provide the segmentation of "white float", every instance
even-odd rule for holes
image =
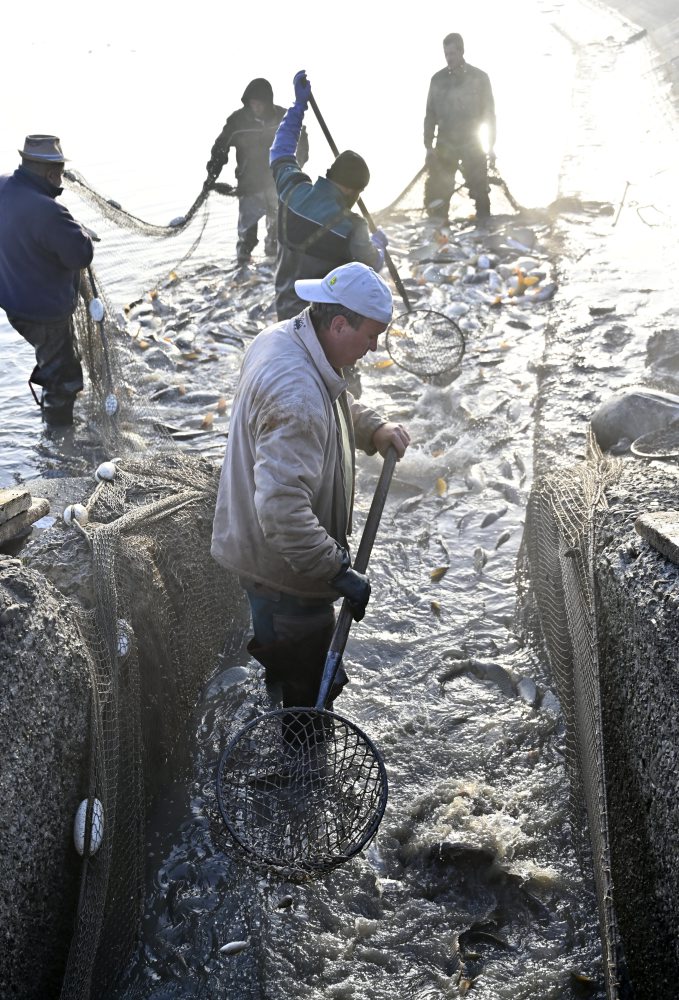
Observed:
[[[89,313],[91,318],[96,322],[100,322],[103,320],[105,313],[104,303],[98,298],[93,298],[89,304]]]
[[[92,806],[91,835],[89,845],[89,855],[95,854],[100,847],[103,840],[104,820],[103,805],[99,799],[93,798]],[[85,831],[88,803],[89,799],[84,799],[80,804],[76,812],[73,831],[74,845],[79,854],[83,856],[85,852]]]
[[[99,482],[106,481],[113,481],[116,473],[116,467],[114,462],[110,461],[105,461],[98,466],[95,472],[95,477]]]
[[[117,412],[118,408],[118,402],[117,397],[112,393],[106,396],[104,404],[104,408],[107,415],[112,416]]]
[[[79,503],[75,503],[67,506],[64,510],[62,515],[64,521],[67,525],[71,525],[74,521],[84,527],[89,521],[89,514],[87,508],[83,505]]]

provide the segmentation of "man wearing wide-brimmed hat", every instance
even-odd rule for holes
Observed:
[[[45,422],[52,426],[72,424],[74,399],[83,386],[83,376],[75,339],[73,316],[78,300],[81,269],[92,263],[93,243],[89,234],[56,199],[60,194],[65,161],[59,138],[52,135],[27,135],[21,154],[22,164],[11,174],[0,176],[0,303],[10,323],[35,349],[36,365],[28,381],[42,387],[41,405]]]

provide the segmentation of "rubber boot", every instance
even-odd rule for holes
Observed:
[[[264,666],[267,685],[281,684],[283,707],[315,707],[326,658],[334,627],[330,625],[300,640],[286,640],[267,645],[261,645],[253,638],[247,645],[248,652]],[[283,735],[285,740],[294,747],[325,739],[325,721],[315,716],[307,716],[302,712],[283,717]],[[349,679],[341,663],[329,694],[328,702],[333,703]]]

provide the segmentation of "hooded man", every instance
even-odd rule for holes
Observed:
[[[236,194],[239,200],[237,259],[240,264],[249,263],[253,249],[258,244],[258,221],[266,216],[267,233],[264,246],[266,255],[275,255],[277,248],[276,229],[277,197],[268,162],[268,153],[277,128],[286,109],[274,104],[272,87],[268,80],[258,77],[248,84],[242,96],[242,107],[229,116],[213,146],[210,159],[207,164],[207,186],[212,185],[227,162],[230,148],[236,149]],[[305,130],[301,130],[297,151],[301,164],[305,163],[308,157],[308,142]]]
[[[319,177],[314,184],[295,158],[295,149],[312,89],[303,70],[294,76],[295,102],[287,111],[276,133],[269,157],[279,199],[279,248],[275,280],[277,316],[279,320],[290,318],[302,310],[306,304],[295,292],[295,281],[300,278],[321,278],[334,268],[352,261],[358,261],[378,271],[382,268],[388,239],[380,229],[370,236],[366,222],[351,209],[368,183],[370,175],[365,159],[349,149],[339,154],[324,177]]]
[[[488,74],[465,62],[463,37],[457,33],[451,33],[444,38],[443,45],[447,66],[431,78],[424,122],[424,141],[428,174],[425,184],[425,208],[431,218],[443,221],[447,220],[449,205],[454,190],[457,171],[461,171],[475,205],[477,221],[487,219],[490,214],[489,189],[487,167],[495,163],[494,148],[496,133],[496,122],[493,96]],[[480,132],[482,126],[486,126],[489,152],[484,151]]]
[[[326,278],[297,281],[296,294],[310,305],[298,315],[262,331],[246,351],[234,399],[229,436],[216,504],[211,552],[220,564],[237,573],[250,601],[254,638],[249,651],[267,667],[267,679],[282,684],[283,706],[314,705],[334,623],[333,605],[340,595],[348,598],[356,621],[362,617],[371,592],[368,578],[351,567],[347,538],[351,530],[355,474],[355,447],[385,455],[391,444],[401,458],[411,440],[406,429],[356,401],[348,390],[343,370],[375,348],[392,315],[392,295],[387,285],[371,268],[352,262],[330,272]],[[335,697],[345,677],[340,677],[331,695]]]
[[[78,300],[81,269],[89,266],[93,257],[92,235],[55,199],[61,194],[65,160],[58,136],[37,134],[27,136],[21,155],[22,163],[13,173],[0,177],[0,306],[6,311],[9,322],[35,349],[36,364],[28,382],[42,387],[41,405],[45,423],[51,426],[71,425],[76,394],[83,389],[83,375],[76,343],[73,316]]]

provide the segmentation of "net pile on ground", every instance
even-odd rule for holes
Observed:
[[[579,466],[559,470],[535,481],[528,504],[525,530],[519,560],[519,589],[524,621],[533,639],[547,657],[566,721],[566,758],[571,784],[573,810],[580,851],[592,859],[597,897],[607,995],[612,1000],[623,996],[619,989],[624,963],[614,904],[604,754],[596,595],[593,563],[597,542],[597,530],[607,506],[606,491],[620,475],[620,464],[605,459],[590,436],[587,460]]]

